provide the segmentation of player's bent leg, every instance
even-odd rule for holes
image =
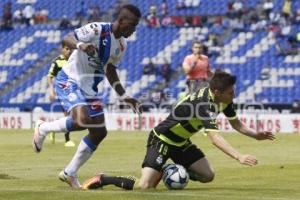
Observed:
[[[96,127],[94,127],[88,128],[89,132],[89,137],[92,142],[96,145],[99,145],[102,141],[107,135],[107,130],[105,125],[105,121],[104,114],[100,115],[97,116],[93,117],[92,116],[91,123],[96,125]]]
[[[66,167],[64,171],[65,171],[67,175],[75,177],[77,176],[77,173],[80,167],[86,163],[90,158],[95,150],[97,149],[98,145],[103,139],[106,135],[107,133],[105,125],[104,127],[93,128],[89,128],[89,134],[85,136],[79,144],[76,152],[71,161]],[[100,123],[104,122],[104,115],[99,115],[94,119],[93,123]]]
[[[203,183],[207,183],[213,181],[215,175],[213,170],[209,164],[208,159],[207,161],[206,157],[204,157],[200,159],[192,164],[188,169],[188,170],[190,177],[191,180],[199,181]]]
[[[144,167],[143,169],[142,167],[141,174],[142,174],[140,179],[139,182],[139,188],[144,189],[155,188],[158,184],[161,179],[162,175],[162,172],[149,167]]]

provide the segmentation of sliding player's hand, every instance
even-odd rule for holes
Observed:
[[[142,109],[140,103],[140,102],[135,99],[131,97],[125,97],[123,100],[128,104],[129,104],[131,108],[132,108],[135,113],[140,114],[142,113]]]
[[[275,139],[275,135],[271,132],[267,131],[260,131],[259,133],[258,131],[255,137],[257,140],[273,140]]]
[[[253,166],[257,164],[258,162],[256,158],[257,157],[255,157],[251,155],[242,155],[238,157],[238,161],[242,164],[250,166]]]

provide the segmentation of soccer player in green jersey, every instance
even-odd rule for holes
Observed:
[[[233,106],[234,90],[234,86],[236,82],[236,77],[223,71],[217,70],[210,81],[209,86],[187,96],[178,103],[172,110],[169,116],[152,130],[149,135],[147,143],[147,151],[142,166],[142,175],[139,181],[139,187],[143,189],[151,188],[155,188],[162,176],[162,169],[167,160],[170,158],[177,164],[183,165],[189,172],[191,180],[198,181],[205,183],[213,181],[215,174],[203,152],[197,146],[191,142],[190,138],[201,129],[203,128],[214,145],[241,164],[252,166],[257,164],[257,160],[254,156],[240,153],[229,144],[219,133],[216,123],[216,118],[219,113],[223,112],[234,129],[243,134],[257,140],[271,140],[275,139],[274,134],[270,132],[253,130],[247,127],[238,119]],[[101,175],[98,175],[83,184],[83,188],[86,189],[101,187]]]
[[[61,55],[58,56],[52,63],[50,68],[48,72],[47,78],[49,87],[49,97],[51,102],[55,102],[56,98],[56,93],[54,87],[54,80],[58,73],[66,63],[72,52],[71,49],[62,42],[61,45]],[[74,147],[75,145],[75,143],[71,140],[70,139],[70,132],[66,132],[65,135],[65,146],[68,147]],[[51,133],[50,136],[52,143],[55,143],[55,133]],[[65,116],[67,116],[67,112],[65,110],[64,112]],[[62,108],[64,111],[63,107]]]

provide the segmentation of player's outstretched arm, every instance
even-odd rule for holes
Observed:
[[[120,82],[116,69],[116,66],[113,65],[109,63],[107,66],[106,72],[106,76],[109,82],[112,87],[117,93],[121,98],[123,100],[128,104],[129,104],[134,111],[134,112],[139,114],[140,113],[142,112],[140,104],[137,100],[127,95],[126,96],[126,92],[124,88]]]
[[[257,160],[254,156],[250,155],[244,155],[240,153],[229,144],[222,136],[217,133],[213,132],[209,132],[208,135],[213,144],[218,148],[231,157],[235,159],[240,163],[246,165],[252,166],[257,164]]]
[[[246,126],[237,118],[233,119],[228,121],[230,122],[230,123],[233,128],[239,132],[250,137],[254,138],[258,140],[273,140],[275,139],[275,135],[271,132],[267,131],[256,131],[252,129],[251,129]]]

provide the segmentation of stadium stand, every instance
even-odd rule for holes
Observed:
[[[299,53],[292,55],[278,55],[276,34],[268,30],[253,31],[249,29],[242,30],[233,30],[224,23],[218,26],[212,23],[196,27],[184,27],[171,26],[159,28],[150,28],[143,22],[129,41],[128,50],[119,68],[121,80],[125,83],[129,93],[139,98],[148,91],[159,86],[164,79],[158,74],[143,75],[143,66],[150,57],[156,66],[162,65],[165,59],[171,63],[172,68],[176,73],[175,78],[168,83],[167,87],[171,97],[170,102],[174,101],[185,86],[185,77],[181,71],[181,64],[184,57],[189,52],[192,41],[196,38],[208,38],[212,33],[222,38],[223,44],[221,54],[209,57],[213,69],[221,68],[238,76],[238,81],[236,89],[237,95],[236,101],[240,103],[260,101],[267,103],[291,103],[300,98],[300,90],[297,86],[300,82],[300,57]],[[51,53],[56,52],[61,38],[69,31],[65,30],[57,30],[57,24],[38,24],[30,26],[16,25],[12,31],[0,31],[1,42],[0,47],[0,90],[9,87],[15,79],[19,79],[18,84],[8,91],[0,94],[0,104],[28,103],[35,104],[49,104],[49,98],[47,92],[47,83],[46,76],[50,63],[44,65],[38,69],[30,71],[37,63]],[[13,0],[13,10],[24,7],[24,3],[32,2],[35,8],[48,8],[50,20],[60,20],[63,14],[72,19],[81,9],[86,9],[91,5],[98,4],[96,0],[85,1],[84,7],[78,0],[61,1],[57,0],[33,0],[29,1],[21,0]],[[202,0],[195,2],[195,6],[178,10],[175,3],[168,3],[170,16],[191,16],[200,15],[212,16],[227,15],[229,0]],[[106,81],[99,88],[103,95],[103,103],[114,103],[116,95],[110,88]],[[132,2],[138,5],[146,16],[151,5],[160,6],[161,0],[147,1],[137,0]],[[101,10],[113,9],[117,1],[113,0],[104,0],[101,4]],[[246,1],[245,8],[250,9],[260,6],[260,0]],[[280,12],[284,0],[275,0],[273,12]],[[299,24],[292,24],[293,33],[300,33]],[[300,8],[300,2],[296,1],[293,5],[293,12]],[[22,74],[32,74],[26,80],[22,80]],[[4,10],[0,10],[1,15]]]

